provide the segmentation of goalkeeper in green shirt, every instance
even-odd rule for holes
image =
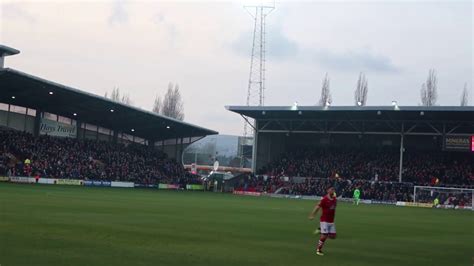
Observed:
[[[360,191],[358,187],[357,186],[353,193],[354,202],[353,203],[357,205],[359,205],[360,199]]]
[[[439,199],[437,198],[435,198],[433,202],[433,208],[437,208],[439,205]]]

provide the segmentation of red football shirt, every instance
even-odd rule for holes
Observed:
[[[335,197],[329,198],[326,194],[322,199],[319,204],[322,210],[322,214],[319,221],[324,222],[333,223],[334,221],[336,207],[337,203],[337,199]]]

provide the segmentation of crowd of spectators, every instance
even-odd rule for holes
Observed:
[[[294,177],[305,177],[324,178],[333,177],[354,180],[362,179],[367,180],[394,182],[399,181],[399,153],[394,151],[377,151],[373,150],[357,151],[338,149],[336,150],[319,150],[291,152],[274,161],[264,168],[260,170],[259,174],[275,177],[285,176]],[[404,152],[403,181],[423,185],[448,185],[465,186],[474,185],[474,154],[470,153],[438,151],[434,152]]]
[[[424,152],[405,152],[404,157],[403,183],[398,183],[399,155],[396,151],[378,151],[374,150],[356,151],[338,149],[336,150],[301,150],[288,153],[259,171],[258,176],[250,175],[236,189],[273,193],[300,195],[325,195],[327,187],[334,186],[339,196],[350,198],[354,189],[359,188],[362,192],[362,199],[368,199],[386,201],[412,201],[413,185],[474,187],[474,153]],[[0,130],[0,175],[15,176],[35,176],[51,178],[118,181],[127,181],[144,184],[166,183],[171,184],[201,184],[200,178],[185,171],[182,165],[170,159],[160,150],[138,144],[127,145],[100,141],[44,136],[35,137],[29,133],[7,130]],[[426,200],[434,197],[425,193]]]
[[[260,170],[257,176],[252,176],[242,185],[238,189],[262,192],[295,195],[324,195],[328,186],[335,186],[337,195],[350,199],[355,188],[362,190],[361,199],[367,199],[385,201],[413,201],[413,185],[463,187],[474,188],[474,154],[458,152],[405,152],[403,168],[403,183],[399,183],[399,153],[395,151],[357,150],[358,151],[340,149],[334,150],[301,150],[289,152]],[[424,200],[434,200],[432,195]]]
[[[82,140],[44,136],[35,137],[29,133],[7,130],[0,130],[0,175],[19,176],[37,176],[49,178],[106,180],[111,181],[128,181],[145,184],[168,183],[194,183],[198,181],[197,177],[185,172],[183,166],[175,161],[167,158],[165,154],[157,149],[138,144],[131,144],[127,145],[101,141],[87,140]]]
[[[436,185],[433,180],[439,179],[439,185],[456,186],[474,186],[474,153],[458,152],[433,152],[429,153],[419,152],[417,153],[407,153],[404,162],[404,173],[403,171],[404,180],[417,184],[426,185]]]

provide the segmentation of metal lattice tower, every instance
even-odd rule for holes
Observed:
[[[247,106],[263,106],[265,98],[265,45],[265,18],[274,10],[275,6],[269,6],[261,5],[259,6],[245,6],[245,8],[253,18],[254,22],[254,26],[251,57],[247,96],[246,103]],[[244,137],[253,136],[247,122],[244,122]]]

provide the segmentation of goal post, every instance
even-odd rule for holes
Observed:
[[[413,197],[413,203],[424,203],[433,204],[433,207],[441,208],[464,209],[474,210],[474,189],[470,188],[441,187],[423,186],[414,186]],[[439,204],[434,207],[435,199],[438,199]]]

